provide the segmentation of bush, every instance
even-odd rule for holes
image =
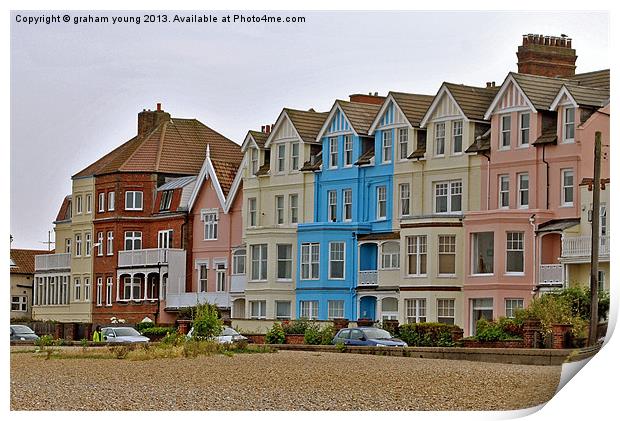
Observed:
[[[477,321],[475,338],[480,341],[485,342],[497,341],[515,339],[522,339],[512,332],[519,332],[519,325],[512,320],[504,318],[500,318],[500,320],[496,322],[483,319]]]
[[[39,347],[41,350],[48,346],[52,346],[54,344],[54,340],[52,336],[50,335],[44,335],[35,340],[35,345]]]
[[[223,323],[219,316],[219,312],[216,306],[211,304],[200,304],[196,306],[196,311],[193,326],[194,330],[193,337],[198,340],[208,340],[219,335],[223,329]]]
[[[272,326],[266,333],[265,339],[266,343],[271,344],[281,344],[285,343],[285,333],[280,323],[275,322]]]
[[[326,326],[321,329],[318,324],[313,323],[308,325],[304,334],[304,340],[305,344],[314,345],[331,345],[335,333],[333,326]]]
[[[148,327],[139,332],[144,336],[153,337],[163,337],[170,334],[174,334],[178,330],[174,327]]]
[[[187,340],[185,335],[181,334],[177,331],[175,330],[174,332],[170,332],[165,335],[161,340],[160,343],[165,345],[178,346],[182,344]]]
[[[136,330],[140,332],[142,334],[145,329],[149,329],[155,327],[155,323],[151,322],[141,322],[136,324]]]
[[[440,347],[452,347],[456,345],[452,340],[452,330],[456,327],[453,325],[438,323],[424,322],[422,323],[415,323],[400,325],[399,328],[399,337],[409,345],[412,346]]]
[[[291,321],[282,321],[282,327],[285,334],[305,334],[307,329],[312,323],[306,319],[299,319]]]

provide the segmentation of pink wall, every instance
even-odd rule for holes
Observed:
[[[192,291],[199,291],[199,274],[196,261],[209,259],[207,292],[216,292],[216,273],[213,259],[225,259],[227,263],[227,290],[229,289],[232,270],[232,257],[231,248],[241,245],[242,223],[241,217],[242,193],[242,186],[238,188],[236,197],[228,213],[224,212],[210,178],[202,184],[190,216],[193,220],[192,281]],[[201,209],[218,209],[219,213],[218,226],[218,235],[216,240],[204,240],[204,224],[201,218]]]

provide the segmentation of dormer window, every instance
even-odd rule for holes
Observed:
[[[501,118],[501,125],[500,142],[499,149],[504,150],[510,148],[510,143],[511,143],[510,139],[511,119],[511,115],[502,115]]]
[[[329,138],[329,167],[332,168],[337,168],[338,164],[338,150],[337,139],[338,138],[334,137],[333,138]]]
[[[574,143],[575,125],[575,108],[565,108],[563,115],[564,115],[563,122],[563,138],[564,142],[569,143]]]
[[[285,169],[285,146],[286,145],[282,144],[277,146],[277,172],[279,173],[283,173]]]
[[[203,210],[201,213],[201,218],[204,223],[204,240],[216,240],[218,233],[218,214],[217,210]]]
[[[435,124],[435,156],[444,156],[445,152],[445,122]]]
[[[344,167],[348,167],[352,166],[353,162],[353,148],[352,139],[351,135],[345,135],[344,138]]]
[[[519,146],[527,146],[529,143],[530,119],[530,112],[527,112],[519,114]]]
[[[255,175],[258,171],[258,149],[254,148],[252,148],[250,153],[251,155],[251,175]]]
[[[390,163],[392,160],[392,146],[393,142],[392,135],[392,130],[387,130],[382,132],[382,163]]]
[[[173,196],[173,190],[167,190],[162,192],[160,203],[160,207],[159,210],[162,211],[166,211],[170,210],[172,198]]]
[[[299,169],[299,142],[296,142],[291,144],[291,170],[295,171]]]

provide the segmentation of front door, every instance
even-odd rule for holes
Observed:
[[[376,297],[369,296],[365,296],[360,299],[360,313],[359,318],[362,319],[376,320],[376,301],[377,303]]]

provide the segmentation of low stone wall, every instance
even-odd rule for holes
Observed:
[[[245,333],[254,334],[265,334],[273,325],[276,322],[280,323],[283,320],[265,319],[230,319],[230,326],[245,336],[249,336]],[[333,326],[333,321],[312,321],[322,328],[326,326]]]
[[[577,350],[555,349],[498,348],[459,348],[437,347],[411,347],[403,348],[381,347],[352,347],[340,348],[330,345],[306,345],[281,344],[269,346],[279,350],[325,352],[338,352],[403,357],[460,360],[508,364],[535,365],[547,366],[552,365],[559,365],[569,361],[576,361],[590,357],[598,352],[600,346]]]
[[[520,348],[524,348],[524,340],[512,340],[490,341],[480,341],[473,339],[464,339],[460,341],[464,348],[507,348],[511,349]]]

